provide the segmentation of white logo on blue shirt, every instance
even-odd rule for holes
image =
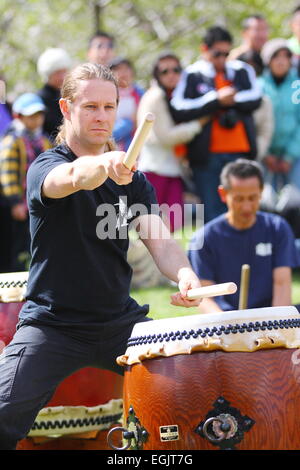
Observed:
[[[256,255],[261,256],[270,256],[272,253],[272,243],[260,243],[256,245]]]

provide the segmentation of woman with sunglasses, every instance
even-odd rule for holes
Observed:
[[[181,160],[177,155],[184,151],[182,144],[189,142],[202,130],[202,126],[207,122],[208,118],[197,119],[183,124],[175,124],[171,115],[169,103],[173,92],[180,78],[182,68],[178,57],[170,52],[159,56],[154,65],[152,74],[153,80],[150,87],[141,99],[138,110],[138,121],[140,121],[147,112],[153,112],[156,117],[153,128],[140,154],[138,165],[139,170],[144,172],[147,178],[155,188],[159,205],[166,204],[168,208],[174,207],[170,211],[166,211],[166,218],[172,231],[179,229],[182,225],[183,193],[182,167]]]

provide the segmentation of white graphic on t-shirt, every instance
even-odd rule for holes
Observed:
[[[118,206],[119,208],[119,212],[117,216],[116,227],[119,231],[121,227],[124,227],[128,225],[128,220],[132,218],[133,216],[131,209],[128,210],[127,203],[127,199],[128,198],[124,197],[125,198],[119,197],[119,203],[114,204],[114,206]]]
[[[256,255],[261,256],[270,256],[272,253],[272,243],[262,243],[262,242],[256,245]]]

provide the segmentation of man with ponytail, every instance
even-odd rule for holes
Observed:
[[[17,330],[13,339],[0,356],[0,449],[15,449],[17,441],[27,435],[40,409],[44,407],[53,394],[58,383],[78,369],[89,366],[111,370],[123,375],[123,368],[117,365],[116,358],[125,352],[127,341],[136,322],[147,321],[148,306],[140,306],[130,296],[131,268],[127,262],[128,236],[121,236],[121,228],[128,230],[128,218],[134,218],[144,242],[162,273],[179,284],[179,291],[172,296],[171,303],[185,307],[194,306],[199,302],[185,299],[187,290],[201,285],[185,254],[171,237],[159,216],[151,212],[151,205],[156,203],[153,188],[141,172],[128,170],[123,163],[125,153],[113,150],[112,134],[118,103],[118,89],[112,72],[104,66],[89,63],[78,66],[66,75],[61,92],[60,106],[64,120],[57,137],[57,146],[39,155],[30,167],[27,179],[27,199],[29,207],[32,257],[25,302],[20,312]],[[115,235],[109,230],[103,234],[99,229],[99,223],[112,224],[104,212],[113,213],[112,208],[116,214],[114,221]],[[138,204],[147,210],[141,215],[130,215],[130,210],[123,212],[125,200],[128,207]],[[149,225],[159,237],[144,236]],[[123,224],[115,223],[122,217]]]

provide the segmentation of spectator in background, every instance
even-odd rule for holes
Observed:
[[[290,24],[292,35],[288,40],[288,45],[293,54],[293,65],[297,68],[298,72],[298,75],[300,75],[300,5],[299,5],[293,10],[292,14]]]
[[[40,55],[37,64],[38,71],[45,85],[39,90],[38,94],[42,99],[46,107],[43,130],[53,142],[58,132],[58,128],[62,122],[62,116],[59,105],[60,91],[65,75],[72,65],[72,61],[68,53],[64,49],[58,48],[49,48]]]
[[[208,119],[203,117],[187,123],[175,124],[171,116],[169,103],[173,92],[180,78],[182,70],[179,58],[175,54],[167,53],[158,57],[152,72],[153,81],[151,86],[142,98],[138,110],[138,121],[141,121],[147,112],[153,112],[155,116],[154,124],[149,136],[141,151],[138,162],[138,169],[144,172],[147,178],[155,188],[159,205],[168,203],[168,207],[179,203],[181,211],[177,214],[172,212],[168,217],[170,227],[172,231],[182,226],[183,188],[182,172],[180,160],[176,155],[176,145],[191,141],[196,134],[201,133],[202,127]]]
[[[189,256],[193,269],[199,277],[203,286],[227,282],[234,282],[240,287],[241,269],[243,264],[250,264],[250,282],[247,308],[259,308],[273,306],[291,305],[291,269],[300,265],[299,255],[296,250],[294,236],[288,223],[280,216],[258,211],[264,183],[262,170],[257,162],[244,159],[240,159],[225,166],[221,174],[221,185],[219,189],[220,196],[227,205],[227,212],[207,224],[194,235],[191,247],[203,247],[189,250]],[[213,299],[203,299],[200,308],[202,313],[237,310],[239,306],[239,289],[235,294],[217,297]]]
[[[107,65],[111,62],[115,55],[115,40],[113,36],[103,31],[97,31],[91,38],[89,42],[87,54],[87,58],[89,62],[97,64]]]
[[[297,80],[297,72],[292,66],[292,53],[286,40],[281,38],[276,38],[267,42],[262,50],[262,57],[266,68],[261,78],[263,93],[267,95],[271,99],[273,107],[275,126],[271,143],[267,155],[264,159],[264,164],[266,168],[266,181],[271,182],[275,190],[280,190],[286,183],[291,183],[300,188],[300,106],[293,101],[293,94],[295,90],[293,86],[294,81]]]
[[[11,106],[6,100],[6,86],[4,78],[0,73],[0,137],[5,134],[11,123],[12,119]]]
[[[213,116],[201,133],[197,134],[190,144],[188,153],[196,190],[198,195],[204,204],[204,213],[206,222],[226,211],[226,206],[219,199],[217,190],[221,171],[225,164],[242,156],[249,158],[256,158],[256,142],[255,127],[252,112],[259,107],[261,100],[261,91],[256,78],[255,72],[251,66],[241,61],[226,61],[232,45],[232,35],[222,27],[216,26],[209,29],[205,35],[202,47],[202,58],[184,71],[171,101],[174,116],[177,122],[184,121],[207,115]]]
[[[28,212],[26,201],[26,176],[29,166],[38,155],[51,147],[50,141],[43,135],[42,130],[46,108],[42,100],[37,94],[29,93],[25,93],[16,100],[13,105],[13,112],[22,124],[22,130],[5,136],[1,141],[0,152],[1,168],[0,179],[3,195],[7,201],[10,207],[12,219],[12,240],[11,271],[23,271],[28,269],[30,245],[29,225]]]
[[[110,67],[117,79],[119,87],[119,103],[117,113],[117,117],[114,128],[113,135],[119,150],[126,151],[128,148],[133,137],[136,127],[137,111],[139,103],[144,91],[134,80],[135,78],[135,72],[132,64],[127,58],[117,57],[110,63]]]
[[[257,149],[257,160],[262,161],[266,156],[272,139],[274,128],[274,120],[272,103],[268,95],[263,95],[260,106],[253,112],[253,116],[255,124]],[[260,54],[252,50],[250,50],[239,56],[239,59],[249,64],[254,68],[257,78],[262,75],[264,66]]]
[[[236,48],[232,49],[229,58],[231,60],[238,59],[240,55],[246,53],[244,52],[253,51],[260,54],[262,48],[265,43],[268,39],[269,34],[269,30],[268,23],[262,15],[258,14],[254,14],[249,16],[243,21],[242,26],[242,44]]]

